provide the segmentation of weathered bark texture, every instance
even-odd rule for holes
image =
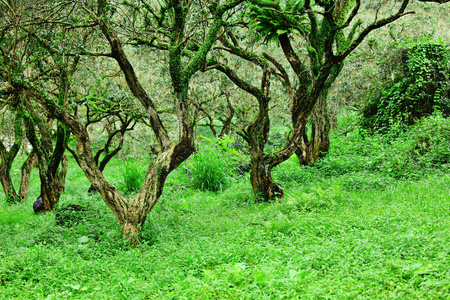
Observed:
[[[64,155],[68,139],[69,133],[65,126],[59,123],[57,125],[55,147],[53,147],[52,134],[52,127],[51,129],[52,120],[47,120],[38,114],[32,106],[30,101],[23,101],[23,105],[27,108],[23,112],[27,137],[33,147],[33,150],[36,154],[40,180],[41,184],[41,195],[43,202],[44,211],[48,212],[53,210],[64,189],[66,169],[67,169],[67,159]],[[61,163],[62,170],[59,169]]]
[[[20,189],[20,193],[21,201],[23,201],[27,199],[29,187],[29,183],[32,169],[36,166],[36,154],[32,149],[32,151],[28,156],[26,160],[23,164],[21,170],[22,176]]]
[[[314,108],[312,112],[311,119],[311,137],[309,143],[309,156],[310,162],[314,162],[321,158],[325,157],[328,151],[329,147],[329,140],[330,122],[326,107],[327,99],[321,97]]]
[[[277,183],[273,181],[271,174],[272,166],[264,161],[265,155],[257,157],[252,156],[252,167],[250,175],[250,179],[255,196],[257,200],[262,201],[268,201],[275,198],[282,198],[284,194],[282,187]]]
[[[116,154],[120,152],[123,147],[124,143],[124,138],[126,131],[133,130],[136,123],[132,118],[125,120],[123,118],[119,118],[121,122],[120,128],[116,130],[107,130],[108,134],[107,140],[104,146],[98,149],[94,157],[95,162],[99,169],[102,173],[107,165]],[[68,146],[67,149],[73,156],[79,165],[79,158],[76,152]],[[88,193],[93,193],[97,191],[92,184],[88,189]],[[118,144],[113,147],[114,137],[118,137]],[[103,159],[100,159],[103,153],[104,155]]]
[[[22,119],[17,111],[15,116],[14,123],[14,141],[12,145],[8,151],[4,145],[0,140],[0,181],[6,196],[10,202],[20,202],[21,200],[17,193],[15,189],[10,175],[12,164],[20,149],[23,136]],[[12,97],[18,98],[19,96],[17,94]]]
[[[309,139],[304,133],[302,141],[296,150],[296,154],[300,165],[309,165],[314,162],[316,162],[319,158],[323,158],[327,153],[329,149],[329,139],[330,123],[326,105],[326,96],[321,96],[312,111],[311,116],[311,134]]]

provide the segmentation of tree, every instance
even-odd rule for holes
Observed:
[[[252,8],[257,27],[265,29],[266,39],[271,40],[275,39],[279,45],[296,76],[297,87],[290,86],[292,103],[291,112],[293,123],[299,122],[303,140],[295,151],[301,164],[308,164],[320,157],[320,151],[327,150],[328,142],[326,111],[326,98],[330,87],[342,69],[345,59],[364,39],[371,31],[386,25],[409,13],[405,11],[409,1],[403,1],[394,14],[378,19],[378,14],[374,21],[363,29],[358,30],[362,23],[354,20],[360,10],[360,1],[346,1],[337,3],[333,1],[322,1],[311,3],[311,1],[286,3],[285,5],[256,1]],[[302,39],[306,49],[308,63],[305,63],[292,44],[291,40],[294,36]],[[309,141],[306,137],[305,130],[307,122],[318,100],[320,105],[316,107],[316,112],[313,118],[312,134]]]
[[[252,123],[243,132],[243,137],[248,141],[252,159],[252,167],[251,180],[254,193],[263,200],[282,195],[282,188],[271,179],[271,171],[274,167],[287,159],[295,152],[302,164],[308,164],[319,157],[321,151],[328,147],[326,108],[325,100],[329,89],[342,68],[345,59],[364,39],[372,31],[388,24],[409,13],[405,11],[409,1],[404,0],[393,15],[376,20],[358,32],[361,22],[354,20],[360,9],[360,1],[323,1],[311,3],[311,1],[285,1],[281,2],[265,1],[249,1],[250,15],[256,30],[267,43],[275,39],[295,75],[294,81],[290,79],[289,73],[280,61],[267,53],[252,52],[240,46],[238,40],[232,33],[234,23],[230,22],[221,38],[223,50],[240,57],[262,68],[261,84],[260,88],[247,82],[228,66],[213,59],[209,63],[209,67],[222,71],[238,86],[257,98],[259,110]],[[281,150],[268,154],[264,152],[264,147],[267,142],[270,128],[269,111],[270,96],[269,91],[271,73],[281,81],[287,92],[291,103],[290,112],[293,127],[286,144]],[[306,125],[316,105],[311,141],[306,138]],[[302,47],[298,50],[292,46],[292,41],[303,37]],[[308,63],[303,61],[303,57],[298,54],[300,49],[306,49]],[[318,100],[320,105],[316,106]]]
[[[48,70],[43,71],[43,64],[51,64],[65,61],[56,51],[53,56],[47,56],[41,57],[42,51],[34,47],[35,52],[30,52],[30,48],[28,43],[32,43],[29,34],[23,27],[26,14],[34,8],[22,2],[12,2],[11,5],[4,1],[1,3],[3,20],[1,24],[1,32],[0,39],[2,43],[0,47],[1,56],[0,61],[0,77],[12,87],[13,82],[22,80],[27,77],[34,80],[39,79],[40,83],[51,87],[53,93],[57,93],[57,101],[62,105],[67,105],[67,93],[69,89],[70,73],[67,64],[60,64],[61,68],[52,72]],[[22,96],[19,90],[14,91],[5,87],[3,95],[7,98],[13,98],[11,105],[17,112],[16,123],[16,136],[18,137],[20,123],[23,119],[28,139],[33,147],[33,153],[25,163],[22,169],[23,178],[21,188],[22,197],[26,197],[30,170],[29,166],[35,155],[37,158],[41,182],[41,196],[43,200],[44,210],[49,211],[53,209],[58,198],[64,188],[64,184],[66,159],[63,155],[69,133],[62,124],[57,124],[55,147],[52,147],[52,126],[53,122],[40,115],[39,108],[32,105],[29,98]],[[60,164],[62,165],[62,172],[57,171]],[[11,156],[4,161],[11,161]],[[14,147],[10,150],[19,150]],[[13,189],[9,189],[14,195]]]
[[[52,211],[64,191],[65,183],[65,179],[67,168],[67,157],[64,155],[67,145],[69,134],[64,125],[58,124],[55,134],[52,131],[52,125],[53,121],[42,116],[32,107],[32,103],[27,99],[20,104],[21,112],[25,125],[27,137],[33,147],[36,154],[40,180],[41,184],[41,190],[40,197],[42,197],[44,211]]]
[[[142,123],[146,115],[139,111],[139,108],[130,94],[120,88],[121,87],[105,74],[103,74],[94,85],[90,86],[86,94],[75,101],[77,104],[77,114],[80,120],[84,120],[85,127],[88,131],[93,130],[94,126],[103,128],[102,133],[106,133],[106,138],[102,146],[98,148],[94,155],[94,159],[99,168],[102,172],[113,157],[119,153],[123,147],[126,133],[133,130],[137,123]],[[68,146],[67,149],[71,152],[78,164],[80,164],[80,160],[75,150]],[[88,190],[89,193],[97,190],[91,185]]]
[[[84,2],[76,3],[61,3],[59,19],[63,12],[67,13],[65,19],[73,21],[72,25],[65,22],[52,22],[62,27],[58,32],[70,32],[71,44],[51,43],[51,38],[37,28],[27,28],[29,33],[48,54],[62,53],[65,58],[79,55],[104,56],[112,58],[117,62],[133,95],[139,100],[151,126],[161,149],[160,155],[149,164],[142,189],[131,199],[124,198],[116,187],[107,181],[95,161],[86,127],[71,111],[70,106],[60,103],[49,93],[31,82],[15,77],[8,81],[8,85],[0,91],[5,94],[15,92],[22,93],[37,102],[47,115],[58,120],[71,131],[76,138],[76,151],[80,166],[95,189],[99,191],[104,201],[111,209],[122,227],[123,237],[128,238],[134,246],[139,236],[140,229],[144,225],[147,215],[156,204],[162,192],[167,175],[189,157],[194,150],[194,140],[190,116],[188,92],[189,83],[193,75],[203,68],[208,53],[215,41],[223,22],[223,15],[229,10],[238,5],[241,1],[230,1],[222,3],[211,3],[215,10],[210,16],[212,22],[205,27],[205,34],[200,40],[202,44],[191,43],[191,33],[186,28],[196,29],[189,21],[191,9],[195,3],[176,0],[166,2],[162,7],[153,8],[149,6],[144,7],[154,15],[154,23],[163,22],[167,27],[167,46],[170,75],[175,98],[173,106],[178,122],[178,141],[173,141],[166,130],[156,109],[155,102],[151,99],[138,78],[122,44],[114,19],[117,3],[98,0],[95,5],[87,6]],[[80,35],[73,34],[74,30],[85,31],[97,25],[106,41],[106,45],[110,52],[102,53],[86,50]],[[78,18],[84,12],[88,12],[90,19]],[[44,18],[46,23],[51,23],[53,15],[51,14]],[[0,69],[0,76],[8,75],[6,69]],[[50,4],[39,6],[44,13]],[[146,24],[145,16],[139,22],[133,24]],[[202,15],[201,23],[207,21]],[[147,4],[137,0],[136,4]],[[40,24],[36,21],[32,24]]]
[[[31,171],[35,163],[36,155],[34,150],[27,154],[27,158],[23,163],[21,169],[21,182],[18,194],[15,188],[11,176],[11,168],[13,163],[22,147],[27,147],[28,144],[24,138],[23,125],[23,119],[17,109],[12,109],[10,105],[5,105],[5,110],[2,117],[2,129],[6,129],[8,126],[12,128],[12,132],[5,132],[4,139],[0,139],[0,167],[1,173],[0,180],[4,192],[7,198],[9,203],[21,202],[27,199]],[[15,94],[9,99],[5,99],[6,103],[15,103],[19,95]]]
[[[258,106],[257,112],[250,124],[238,132],[248,144],[251,160],[251,168],[250,179],[255,196],[259,199],[266,201],[274,197],[282,197],[283,191],[279,185],[272,180],[271,173],[272,168],[278,164],[277,156],[283,156],[279,153],[269,154],[264,153],[264,148],[268,140],[270,127],[269,109],[270,97],[270,77],[275,71],[269,67],[268,60],[262,56],[256,55],[244,50],[239,44],[233,34],[229,31],[219,37],[222,44],[221,49],[246,60],[260,67],[262,74],[260,83],[260,87],[248,82],[234,70],[224,62],[220,62],[215,58],[211,58],[208,62],[208,67],[222,72],[233,82],[240,88],[256,98]],[[230,39],[235,42],[233,44]]]
[[[22,119],[19,113],[16,111],[14,115],[13,123],[14,133],[14,139],[13,143],[9,147],[9,151],[7,147],[0,139],[0,159],[1,157],[0,166],[0,180],[5,194],[8,200],[12,203],[21,201],[21,197],[17,193],[15,189],[10,175],[12,164],[20,149],[22,141],[23,135]],[[16,101],[19,96],[17,93],[11,96]]]

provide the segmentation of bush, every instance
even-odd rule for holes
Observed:
[[[320,172],[315,168],[300,166],[298,162],[297,157],[294,155],[286,161],[276,167],[273,171],[273,176],[275,181],[280,182],[284,184],[292,184],[296,185],[301,184],[305,184],[319,178]]]
[[[405,49],[400,50],[401,54],[401,61],[398,66],[394,68],[397,74],[397,78],[392,79],[388,78],[377,87],[376,92],[373,96],[364,109],[364,113],[362,122],[362,126],[375,131],[380,130],[384,132],[394,124],[402,124],[411,125],[423,117],[429,116],[436,110],[443,112],[445,116],[450,114],[450,105],[449,101],[450,89],[450,79],[449,75],[450,67],[450,58],[447,45],[439,42],[428,42],[414,45]]]
[[[194,154],[190,161],[189,168],[191,170],[192,182],[193,187],[197,189],[214,191],[215,192],[223,190],[229,183],[232,172],[232,168],[229,167],[231,160],[228,154],[213,145],[200,145],[198,153]]]
[[[437,113],[424,119],[409,130],[407,135],[394,141],[391,145],[387,145],[384,157],[380,157],[382,162],[381,167],[384,171],[390,173],[394,176],[399,177],[422,177],[424,168],[438,168],[450,163],[450,121],[442,116],[442,114]]]
[[[135,192],[139,190],[143,184],[145,172],[143,166],[139,161],[127,158],[123,166],[118,168],[118,169],[122,176],[123,180],[123,187],[125,191],[130,192]]]
[[[411,155],[416,158],[420,156],[431,165],[435,166],[445,164],[450,162],[450,123],[449,119],[445,119],[441,114],[436,114],[423,120],[419,125],[414,127],[411,131],[411,135],[413,138],[413,142],[410,154]]]

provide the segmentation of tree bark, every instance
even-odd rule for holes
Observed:
[[[10,202],[20,202],[20,200],[14,188],[13,183],[10,176],[11,164],[10,162],[2,158],[2,162],[0,165],[0,173],[2,174],[0,177],[1,184],[3,188],[5,195],[9,201]]]
[[[21,201],[23,201],[27,199],[28,192],[29,188],[29,184],[32,168],[35,167],[36,161],[36,154],[33,149],[32,152],[28,155],[27,159],[23,164],[21,169],[22,173],[22,176],[20,190],[20,195]]]
[[[52,134],[52,129],[50,125],[52,121],[42,117],[38,112],[37,113],[28,98],[23,103],[22,109],[27,109],[23,113],[27,137],[33,147],[33,150],[36,154],[39,171],[39,175],[41,183],[41,195],[43,202],[44,211],[48,212],[53,210],[60,196],[64,189],[65,171],[67,159],[64,155],[69,135],[69,132],[62,123],[57,124],[55,147],[53,147]],[[59,171],[60,165],[62,165],[62,172]]]
[[[327,111],[326,99],[327,93],[320,96],[311,113],[311,133],[310,138],[307,137],[306,132],[303,132],[303,137],[301,142],[296,150],[296,154],[300,165],[304,166],[309,165],[321,158],[325,157],[329,149],[329,139],[330,123]],[[302,125],[306,128],[306,124]]]
[[[330,122],[329,117],[327,111],[327,102],[326,95],[320,97],[315,107],[312,112],[311,119],[311,136],[309,144],[308,151],[309,164],[316,161],[320,158],[325,157],[329,149],[329,140]]]
[[[250,179],[252,186],[253,191],[257,200],[265,202],[275,198],[282,198],[284,194],[282,187],[277,183],[273,181],[271,174],[272,166],[265,161],[266,155],[262,154],[252,155],[252,168],[250,174]]]
[[[13,184],[10,173],[11,171],[12,164],[18,153],[19,152],[23,137],[22,119],[17,111],[16,113],[14,123],[14,142],[8,151],[4,145],[0,140],[0,181],[7,199],[12,203],[16,202],[20,202],[20,197],[18,196]],[[20,95],[16,94],[13,96],[15,101],[18,101]]]

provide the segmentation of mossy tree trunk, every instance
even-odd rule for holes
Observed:
[[[20,195],[21,201],[23,201],[27,199],[29,187],[29,183],[32,169],[33,169],[36,164],[36,158],[37,160],[36,154],[34,150],[33,149],[23,164],[21,170],[22,176],[20,190]]]
[[[322,94],[317,102],[312,111],[310,120],[311,122],[311,133],[309,139],[306,134],[303,134],[303,139],[296,151],[296,154],[300,165],[309,165],[321,158],[325,157],[328,152],[330,143],[329,140],[330,122],[326,106],[327,102],[324,96]]]
[[[267,201],[275,196],[270,190],[275,186],[279,186],[272,180],[271,171],[274,166],[264,151],[264,148],[268,140],[270,130],[269,105],[270,99],[269,95],[270,87],[270,72],[267,68],[263,73],[261,88],[258,92],[258,113],[253,121],[244,131],[242,135],[248,144],[251,158],[251,166],[250,179],[253,191],[257,199],[263,201]],[[281,186],[276,189],[282,191]]]
[[[23,137],[22,119],[18,112],[16,112],[14,122],[14,142],[8,150],[4,144],[0,140],[0,179],[3,190],[6,196],[10,202],[21,202],[21,198],[17,193],[14,187],[11,177],[11,170],[12,164],[18,153],[19,152]],[[20,96],[16,94],[12,97],[18,98]]]
[[[28,99],[23,101],[23,108],[22,113],[24,118],[27,137],[33,147],[33,150],[36,154],[41,184],[41,196],[43,200],[44,211],[52,211],[60,197],[64,189],[65,181],[65,174],[67,166],[67,160],[64,155],[68,140],[69,132],[64,125],[58,122],[55,134],[55,145],[53,148],[52,133],[52,121],[48,121],[42,114],[37,112]]]
[[[36,160],[36,153],[32,150],[23,164],[21,170],[21,183],[18,195],[15,189],[10,175],[12,164],[18,153],[23,139],[23,120],[17,109],[14,124],[14,132],[15,136],[13,144],[8,151],[3,143],[0,140],[0,156],[1,160],[0,167],[0,180],[6,196],[13,202],[21,202],[27,199],[27,196],[29,188],[29,183],[31,172]]]

